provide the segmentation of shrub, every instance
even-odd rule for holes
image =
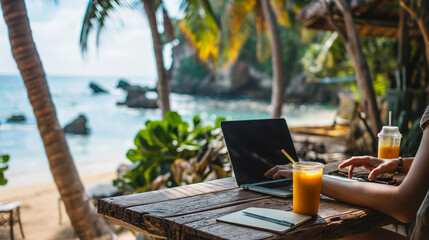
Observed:
[[[9,161],[9,155],[0,155],[0,185],[4,185],[7,184],[7,180],[4,176],[4,173],[8,168],[7,162]]]
[[[207,126],[202,126],[200,117],[197,114],[193,119],[193,128],[186,122],[182,121],[181,117],[178,113],[170,111],[166,113],[164,120],[154,121],[147,121],[144,128],[138,132],[134,140],[135,147],[127,151],[127,158],[133,163],[127,173],[114,181],[114,184],[125,193],[136,192],[141,192],[199,182],[211,179],[226,177],[230,175],[230,168],[226,149],[224,145],[223,136],[219,127],[223,118],[217,118],[215,122],[215,127]]]

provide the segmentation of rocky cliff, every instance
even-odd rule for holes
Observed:
[[[270,99],[272,84],[272,78],[266,73],[257,70],[250,64],[244,61],[238,61],[231,65],[223,68],[216,68],[210,69],[202,63],[198,61],[194,50],[187,41],[183,41],[175,47],[173,54],[174,60],[169,72],[172,92],[199,95],[223,97],[245,97],[255,99]],[[289,84],[286,88],[285,101],[292,102],[311,102],[330,103],[334,104],[338,102],[337,94],[339,90],[337,87],[325,84],[311,83],[306,82],[304,74],[301,74],[292,78]]]

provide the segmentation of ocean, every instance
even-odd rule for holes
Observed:
[[[48,83],[60,124],[62,128],[80,114],[84,114],[88,120],[87,124],[91,132],[89,136],[66,135],[67,142],[80,175],[84,175],[110,171],[114,171],[119,164],[129,162],[125,156],[128,149],[133,147],[133,141],[136,133],[142,128],[147,120],[161,120],[161,111],[157,109],[133,109],[122,106],[117,106],[115,102],[124,101],[126,97],[126,92],[116,88],[119,77],[90,77],[48,76]],[[10,154],[9,169],[4,173],[9,181],[5,187],[17,186],[52,180],[48,162],[24,84],[20,76],[0,75],[0,154]],[[268,101],[245,99],[225,99],[172,93],[170,97],[171,109],[181,114],[184,120],[190,122],[195,114],[199,114],[205,125],[213,125],[216,118],[222,116],[229,120],[253,119],[270,117],[270,105]],[[332,123],[337,110],[337,106],[314,104],[283,104],[283,115],[286,119],[289,126],[328,125]],[[155,79],[140,77],[125,77],[129,83],[149,87],[155,87]],[[107,94],[93,94],[88,85],[92,81],[110,92]],[[22,114],[26,117],[26,121],[22,123],[7,123],[6,119],[14,114]],[[150,93],[149,97],[156,98],[156,93]]]

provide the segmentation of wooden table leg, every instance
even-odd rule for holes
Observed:
[[[9,211],[10,215],[9,224],[10,224],[10,228],[11,240],[14,240],[13,229],[14,220],[13,217],[13,209]]]
[[[20,217],[20,209],[18,206],[17,211],[17,216],[20,229],[21,233],[23,238],[25,238],[25,235],[24,234],[22,225]]]

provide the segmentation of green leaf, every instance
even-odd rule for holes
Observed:
[[[221,122],[226,120],[226,118],[224,117],[217,117],[215,121],[215,128],[220,128],[221,127],[220,124]]]
[[[142,129],[144,130],[140,130],[136,136],[135,141],[134,139],[134,144],[137,146],[139,146],[143,144],[145,148],[149,148],[153,145],[153,141],[152,143],[151,138],[148,130],[146,129]]]
[[[163,122],[158,121],[156,122],[152,122],[152,124],[148,126],[148,129],[150,137],[154,143],[156,145],[159,147],[164,147],[168,145],[172,140],[172,139],[168,134],[164,124],[163,123]]]
[[[130,161],[135,162],[143,159],[143,155],[138,151],[134,149],[129,149],[126,155],[126,156]]]
[[[4,177],[0,177],[0,185],[6,185],[8,181],[9,180],[2,178]]]
[[[2,162],[5,163],[9,161],[10,157],[9,155],[1,155]]]
[[[194,129],[200,126],[201,122],[201,119],[199,115],[195,115],[193,118],[193,123]]]
[[[175,127],[182,122],[182,118],[181,117],[177,112],[169,111],[165,113],[164,120],[170,125],[174,127]]]

